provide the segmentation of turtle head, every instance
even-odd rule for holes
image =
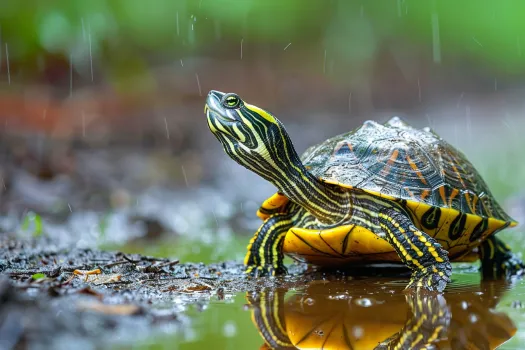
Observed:
[[[209,91],[204,110],[211,131],[221,143],[226,153],[239,164],[259,175],[276,186],[280,192],[289,198],[293,202],[303,207],[320,220],[329,224],[338,223],[349,215],[348,205],[349,201],[348,196],[339,189],[334,189],[326,185],[304,167],[282,123],[270,113],[258,107],[246,103],[237,94]]]
[[[281,122],[276,119],[272,114],[258,107],[246,103],[237,95],[233,93],[224,93],[212,90],[208,95],[204,111],[207,117],[208,125],[211,131],[221,143],[226,153],[239,164],[255,172],[273,183],[275,173],[280,174],[290,168],[292,163],[300,162],[291,142]]]

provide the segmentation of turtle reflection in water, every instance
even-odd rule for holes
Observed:
[[[337,282],[315,281],[308,285],[305,293],[295,294],[285,300],[286,289],[267,291],[248,295],[248,301],[252,307],[252,319],[265,343],[261,349],[431,349],[494,349],[511,338],[516,333],[516,327],[507,315],[493,310],[505,290],[505,285],[496,281],[490,281],[474,286],[453,287],[445,295],[423,292],[402,293],[400,289],[370,293],[370,283],[353,282],[349,288],[348,283]]]
[[[483,277],[500,278],[522,273],[524,265],[495,234],[506,227],[516,225],[495,200],[483,179],[464,155],[430,130],[420,130],[395,117],[384,124],[368,121],[356,130],[336,136],[310,148],[299,157],[282,123],[267,111],[244,102],[238,95],[212,91],[208,94],[205,109],[209,128],[232,159],[275,185],[279,191],[263,203],[257,214],[264,221],[250,242],[245,260],[246,272],[255,276],[284,274],[283,252],[297,259],[321,266],[342,266],[366,262],[402,262],[413,271],[408,287],[442,292],[450,280],[452,270],[451,261],[481,259]]]

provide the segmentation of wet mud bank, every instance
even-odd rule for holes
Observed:
[[[243,274],[242,264],[238,262],[227,262],[207,265],[203,264],[182,263],[177,260],[162,259],[139,255],[116,252],[106,252],[93,249],[57,249],[51,241],[44,239],[25,240],[1,239],[0,245],[0,336],[2,349],[70,348],[74,344],[76,348],[93,348],[115,344],[126,344],[138,339],[150,336],[161,326],[165,332],[167,326],[173,331],[185,326],[191,320],[184,314],[188,305],[200,309],[212,300],[225,300],[240,292],[253,292],[264,289],[287,288],[304,285],[305,281],[315,277],[296,276],[305,268],[298,265],[291,266],[291,277],[252,280]]]

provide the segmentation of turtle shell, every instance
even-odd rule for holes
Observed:
[[[461,152],[457,150],[428,128],[422,130],[414,128],[399,118],[395,117],[384,124],[368,121],[356,130],[331,138],[320,144],[310,147],[301,157],[304,164],[311,173],[329,183],[356,188],[414,202],[421,202],[433,207],[452,208],[462,213],[497,219],[509,223],[513,221],[502,209],[490,192],[485,182],[474,167]]]

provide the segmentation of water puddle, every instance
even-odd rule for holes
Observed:
[[[194,308],[188,312],[192,323],[179,332],[166,336],[151,338],[135,345],[139,348],[180,349],[198,349],[210,347],[220,349],[363,349],[386,348],[393,345],[399,345],[403,348],[420,348],[426,345],[433,345],[441,349],[494,349],[519,349],[525,337],[525,316],[522,310],[522,301],[525,294],[525,281],[513,283],[480,281],[477,272],[461,271],[454,275],[454,281],[443,295],[434,295],[422,293],[403,293],[404,281],[397,279],[357,279],[330,281],[315,280],[298,289],[265,289],[252,293],[240,293],[222,301],[213,300],[202,308]]]

